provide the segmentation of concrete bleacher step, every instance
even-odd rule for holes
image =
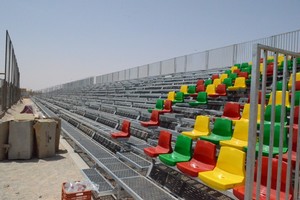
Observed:
[[[91,168],[87,169],[83,169],[81,170],[85,177],[95,184],[99,187],[97,191],[96,190],[97,194],[98,197],[103,196],[112,195],[114,187],[95,169]]]
[[[136,167],[142,170],[147,169],[151,166],[151,163],[145,159],[138,155],[134,153],[130,152],[117,152],[116,156],[117,155],[120,159],[127,161]]]

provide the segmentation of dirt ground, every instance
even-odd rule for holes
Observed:
[[[88,167],[87,166],[73,150],[64,139],[61,138],[59,153],[54,157],[43,159],[38,159],[36,158],[28,160],[10,160],[0,161],[0,200],[32,200],[39,199],[56,200],[61,199],[61,190],[63,182],[78,180],[84,180],[83,176],[80,171],[80,169]],[[24,100],[11,108],[1,120],[1,121],[10,120],[21,117],[19,113],[24,109],[24,105],[33,105],[33,102],[29,99],[24,99]],[[40,114],[36,113],[34,114],[37,116]]]

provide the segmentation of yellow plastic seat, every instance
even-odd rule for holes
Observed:
[[[216,88],[220,83],[221,85],[221,79],[219,77],[218,79],[214,79],[213,84],[215,87]]]
[[[289,80],[288,85],[288,89],[291,90],[292,86],[293,79],[292,76],[294,74],[291,74]],[[297,73],[296,74],[296,81],[300,81],[300,72],[299,72]]]
[[[213,188],[219,190],[226,190],[234,188],[235,186],[239,186],[244,184],[245,176],[245,159],[246,155],[243,151],[230,147],[222,146],[219,154],[216,166],[212,171],[200,172],[198,176],[204,183]]]
[[[231,69],[232,74],[237,68],[238,70],[238,67],[236,66],[232,66]]]
[[[210,119],[208,116],[197,116],[196,119],[194,126],[194,129],[192,131],[188,131],[182,132],[182,134],[189,137],[193,139],[193,140],[199,138],[201,136],[205,136],[209,135],[210,131],[210,125],[209,127]]]
[[[215,93],[216,95],[215,88],[214,84],[209,84],[208,86],[207,84],[206,91],[208,96],[211,95],[215,95]]]
[[[235,125],[233,135],[231,139],[230,140],[220,141],[220,145],[223,146],[228,146],[242,150],[244,149],[244,147],[248,145],[248,130],[249,122],[247,121],[237,121]]]
[[[276,91],[276,98],[275,105],[282,105],[282,91]],[[290,107],[289,92],[287,91],[286,90],[285,99],[285,105],[287,108],[291,108]],[[268,105],[272,105],[272,94],[271,92],[270,97],[268,103]]]
[[[245,77],[237,77],[235,80],[234,86],[230,86],[227,88],[229,91],[233,91],[241,89],[246,89],[247,85],[246,87],[246,82]]]
[[[220,77],[222,84],[224,80],[226,78],[228,78],[228,74],[221,74]]]
[[[180,92],[183,92],[183,94],[187,94],[188,92],[188,85],[184,85],[180,86]]]
[[[248,104],[244,104],[244,106],[241,118],[238,120],[233,120],[234,124],[238,121],[248,121],[249,123],[250,111],[250,103],[246,103]],[[257,123],[260,123],[260,116],[261,110],[261,106],[262,105],[258,104],[257,119]]]
[[[175,91],[170,91],[167,96],[167,100],[173,101],[174,99],[175,101]]]
[[[278,58],[278,64],[280,64],[283,60],[284,62],[284,55],[279,55]]]

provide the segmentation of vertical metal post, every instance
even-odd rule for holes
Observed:
[[[205,69],[208,70],[209,66],[209,51],[206,51],[205,64]]]
[[[257,119],[257,104],[258,100],[257,95],[258,97],[259,78],[260,74],[259,73],[259,69],[260,49],[257,43],[253,46],[253,64],[252,71],[250,97],[250,107],[253,114],[250,115],[248,140],[247,161],[246,181],[245,186],[246,189],[245,194],[245,199],[248,200],[252,199],[252,195],[254,178],[254,174],[255,152],[256,139]]]

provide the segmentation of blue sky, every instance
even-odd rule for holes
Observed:
[[[21,74],[21,86],[36,90],[88,77],[95,76],[192,53],[256,39],[300,29],[300,0],[281,1],[277,0],[226,0],[147,0],[47,0],[2,0],[0,5],[0,68],[4,71],[5,30],[8,30],[13,42]]]

